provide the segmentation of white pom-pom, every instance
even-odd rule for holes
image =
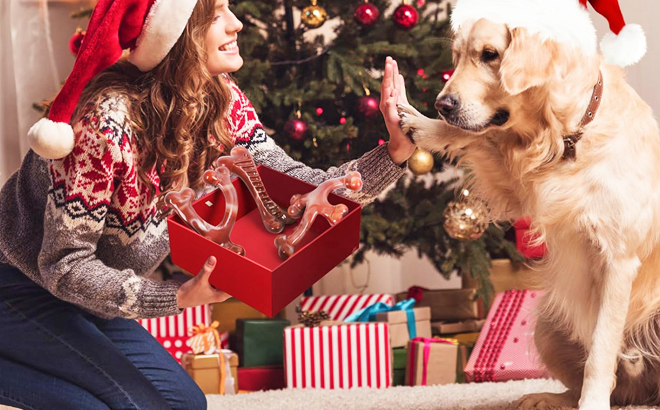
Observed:
[[[646,38],[642,27],[636,24],[626,24],[617,36],[611,32],[607,33],[601,41],[600,46],[602,52],[605,58],[605,63],[617,65],[624,67],[637,63],[643,57],[646,52],[647,48]]]
[[[74,144],[74,134],[70,125],[65,123],[55,122],[46,118],[42,118],[29,129],[28,134],[28,141],[33,151],[42,157],[49,159],[58,159],[66,157],[73,150]]]

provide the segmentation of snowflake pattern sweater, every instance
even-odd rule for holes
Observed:
[[[148,200],[148,189],[137,176],[132,132],[126,114],[125,99],[116,95],[106,97],[98,110],[87,113],[73,125],[77,143],[74,151],[62,160],[46,160],[29,151],[20,168],[7,182],[0,193],[0,262],[12,265],[57,297],[102,317],[151,318],[171,315],[179,313],[176,294],[180,284],[172,281],[155,281],[145,277],[159,265],[169,252],[169,242],[165,220],[157,217],[155,200]],[[343,175],[352,169],[360,172],[365,183],[362,191],[352,198],[366,204],[402,175],[405,170],[391,161],[385,145],[381,145],[358,159],[327,170],[312,169],[290,158],[265,132],[251,103],[237,86],[231,82],[232,100],[227,118],[235,144],[247,147],[256,162],[314,184]],[[153,171],[149,178],[158,186],[158,175]]]

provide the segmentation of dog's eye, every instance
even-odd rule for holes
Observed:
[[[489,49],[484,49],[481,57],[482,61],[486,63],[490,62],[498,58],[499,54],[495,50]]]

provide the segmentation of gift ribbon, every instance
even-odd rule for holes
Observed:
[[[225,394],[226,388],[226,383],[227,373],[226,365],[228,364],[228,360],[227,360],[224,355],[222,351],[218,355],[218,368],[220,373],[219,386],[219,394]]]
[[[411,340],[410,348],[413,350],[410,353],[410,361],[408,366],[409,370],[409,379],[410,385],[414,385],[414,379],[416,358],[415,355],[416,350],[414,345],[418,343],[424,343],[423,352],[423,359],[422,378],[421,385],[426,387],[427,381],[427,372],[431,343],[438,343],[458,345],[458,340],[453,339],[429,338],[417,337]]]
[[[201,352],[197,351],[193,348],[193,352],[197,354],[202,353],[210,354],[215,352],[210,351],[212,346],[207,335],[212,334],[215,342],[215,351],[219,351],[221,348],[221,343],[219,334],[217,330],[219,323],[218,321],[214,321],[209,325],[199,324],[192,327],[187,331],[191,334],[190,346],[193,347],[194,344],[199,343],[198,340],[201,339],[205,349]]]
[[[220,375],[219,394],[224,395],[236,394],[235,387],[235,381],[231,372],[231,368],[230,361],[232,354],[233,354],[231,350],[222,349],[218,355],[218,360]]]
[[[376,315],[381,312],[400,311],[405,311],[407,316],[407,325],[410,339],[416,338],[416,322],[413,308],[415,303],[415,299],[408,299],[399,302],[393,306],[390,306],[383,302],[378,302],[362,309],[348,316],[344,321],[349,322],[372,322],[376,320]]]

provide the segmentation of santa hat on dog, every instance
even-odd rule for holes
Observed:
[[[31,127],[28,133],[28,137],[31,148],[42,157],[53,159],[63,158],[74,149],[74,136],[70,121],[82,92],[89,81],[99,73],[117,62],[125,49],[130,49],[129,61],[143,72],[149,71],[156,67],[166,56],[182,34],[198,0],[98,0],[90,19],[86,33],[72,71],[50,107],[48,118],[43,118]]]
[[[590,56],[597,52],[596,32],[587,10],[587,1],[600,14],[604,16],[608,21],[611,32],[606,34],[601,41],[600,46],[606,62],[624,67],[638,62],[646,52],[646,39],[642,28],[638,25],[625,23],[617,0],[458,0],[451,17],[452,26],[455,31],[466,21],[475,21],[482,18],[498,23],[506,24],[510,28],[522,27],[533,33],[539,34],[543,38],[578,47]]]

